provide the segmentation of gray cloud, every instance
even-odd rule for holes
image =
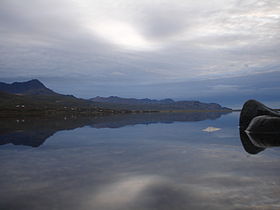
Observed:
[[[2,80],[18,79],[45,78],[60,77],[66,80],[87,81],[92,81],[92,86],[102,82],[105,86],[112,83],[120,87],[124,84],[128,85],[142,85],[187,82],[202,79],[232,77],[257,73],[271,71],[279,71],[280,43],[279,31],[280,19],[279,12],[280,2],[275,0],[256,1],[250,0],[242,1],[232,0],[226,2],[219,0],[209,2],[201,1],[187,1],[179,0],[172,2],[165,0],[151,2],[147,1],[107,0],[102,2],[85,0],[81,1],[52,0],[47,2],[42,0],[29,0],[25,1],[3,0],[0,4],[0,71]],[[114,95],[108,88],[107,93]],[[117,92],[121,89],[113,88]],[[103,94],[100,92],[95,95]]]

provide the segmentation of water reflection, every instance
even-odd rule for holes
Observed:
[[[66,210],[88,210],[92,209],[103,210],[190,210],[207,209],[211,210],[262,209],[279,209],[280,205],[279,195],[280,175],[279,153],[277,149],[267,150],[259,155],[247,155],[240,146],[239,134],[237,129],[239,113],[233,113],[214,120],[210,120],[182,123],[165,124],[161,123],[144,126],[128,126],[117,129],[91,129],[95,126],[105,127],[107,119],[73,119],[67,125],[62,126],[64,119],[55,126],[55,121],[44,121],[45,129],[50,133],[60,129],[72,129],[78,126],[83,128],[56,133],[40,148],[4,146],[0,148],[0,209],[43,210],[55,209]],[[117,120],[108,122],[112,125],[129,125],[122,117]],[[209,126],[222,129],[216,132],[202,132]],[[148,122],[139,116],[137,122]],[[39,123],[31,125],[39,131]],[[22,124],[21,130],[28,130]]]
[[[58,131],[65,130],[70,130],[81,127],[88,126],[95,128],[118,128],[130,125],[143,124],[162,123],[185,122],[194,122],[209,119],[213,120],[218,118],[227,113],[223,112],[200,112],[180,113],[155,113],[137,114],[115,115],[100,116],[91,118],[89,117],[82,117],[72,116],[52,118],[36,118],[14,119],[4,119],[0,120],[0,145],[8,144],[11,143],[15,145],[23,145],[27,146],[38,147],[44,143],[48,138]]]
[[[172,180],[165,177],[152,175],[132,175],[116,181],[104,187],[93,195],[93,199],[89,201],[88,205],[93,209],[106,210],[127,210],[131,209],[138,210],[152,210],[156,209],[165,210],[176,209],[180,210],[189,209],[203,209],[206,204],[199,203],[199,197],[203,197],[203,194],[198,195],[191,186],[187,188],[181,186]]]

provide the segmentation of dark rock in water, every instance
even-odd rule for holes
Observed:
[[[280,117],[274,117],[266,115],[262,115],[264,116],[258,116],[252,119],[246,130],[247,132],[252,133],[279,133],[280,135]]]
[[[267,107],[261,103],[257,101],[253,100],[248,100],[244,105],[241,112],[240,117],[239,126],[240,124],[240,138],[243,146],[246,152],[250,154],[256,154],[262,151],[268,147],[275,147],[280,146],[280,113],[277,112]]]
[[[243,106],[240,116],[239,125],[241,129],[245,130],[249,125],[253,118],[254,118],[258,116],[265,115],[277,117],[280,117],[280,114],[277,112],[267,107],[261,103],[255,100],[248,100]]]

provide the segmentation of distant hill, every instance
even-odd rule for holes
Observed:
[[[144,98],[146,99],[125,98],[115,97],[117,96],[103,97],[98,96],[94,98],[89,99],[92,100],[90,101],[102,103],[102,106],[108,108],[117,109],[140,110],[162,110],[160,111],[167,110],[165,111],[172,110],[189,110],[196,111],[200,110],[217,111],[230,111],[231,109],[222,106],[216,103],[204,103],[197,101],[175,101],[171,99],[156,100],[152,99]]]
[[[126,98],[116,97],[118,96],[103,97],[97,96],[97,97],[90,99],[92,101],[106,103],[124,104],[138,105],[155,104],[171,104],[175,102],[174,100],[170,99],[157,100],[145,98],[145,99]]]
[[[15,82],[11,84],[0,82],[0,91],[13,94],[26,95],[56,95],[58,94],[48,88],[42,83],[38,80],[36,79],[31,80],[26,82]]]
[[[41,113],[48,114],[52,114],[61,113],[63,114],[70,113],[101,114],[106,113],[119,113],[120,111],[102,108],[99,103],[95,103],[91,101],[84,99],[77,98],[71,95],[65,95],[57,93],[48,88],[42,83],[38,80],[32,80],[25,82],[17,82],[10,84],[0,82],[0,115],[9,115],[10,113],[21,114]]]

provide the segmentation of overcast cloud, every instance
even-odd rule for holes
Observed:
[[[117,86],[148,85],[184,82],[226,78],[263,73],[280,72],[280,0],[215,0],[211,1],[199,0],[195,1],[189,0],[143,0],[139,1],[133,0],[47,0],[1,0],[0,5],[0,76],[2,81],[11,81],[37,78],[63,92],[69,88],[68,83],[73,82],[71,88],[76,95],[89,97],[102,94],[115,95],[115,91],[122,95]],[[90,89],[98,85],[103,85],[108,89],[98,92]],[[228,91],[235,90],[236,86],[227,86]],[[87,95],[79,90],[87,90]],[[225,86],[216,86],[216,89]]]

